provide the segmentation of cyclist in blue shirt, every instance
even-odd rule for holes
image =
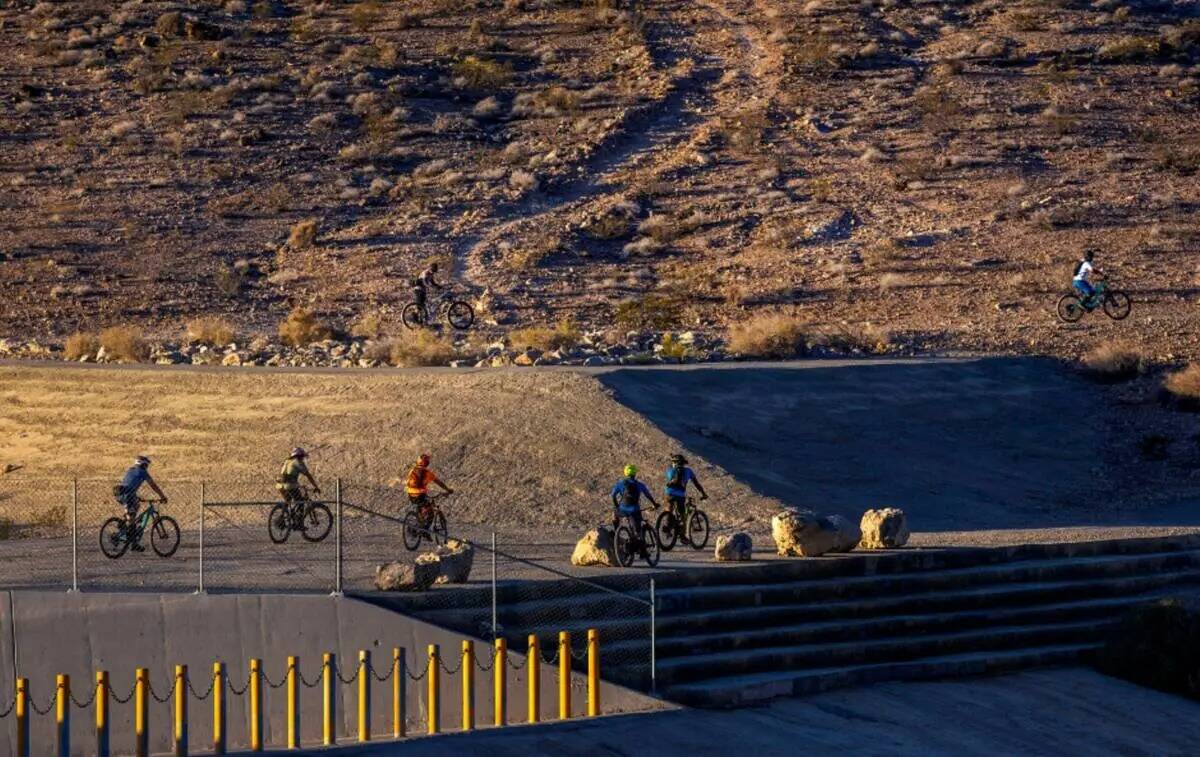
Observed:
[[[641,497],[645,496],[657,510],[659,506],[648,487],[636,478],[638,472],[636,466],[631,464],[624,467],[624,477],[615,484],[611,491],[611,497],[614,508],[614,532],[617,527],[621,516],[629,517],[635,530],[634,536],[640,539],[643,522],[640,505]]]
[[[684,527],[683,519],[685,513],[687,488],[688,482],[692,483],[699,492],[702,500],[707,500],[707,494],[692,469],[687,466],[688,460],[681,454],[673,454],[670,459],[671,465],[666,472],[666,485],[665,490],[669,507],[675,518],[677,523]]]
[[[114,488],[114,496],[126,509],[128,531],[133,533],[140,503],[138,493],[143,484],[147,484],[164,504],[168,498],[149,474],[148,470],[151,460],[143,455],[137,457],[133,465],[127,470],[118,486]],[[131,545],[135,551],[144,551],[140,543]]]

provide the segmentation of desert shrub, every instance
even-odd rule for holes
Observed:
[[[681,306],[677,299],[664,295],[648,294],[643,297],[623,302],[617,306],[614,319],[619,327],[629,329],[668,329],[677,325],[681,317]]]
[[[389,361],[392,365],[409,367],[446,365],[458,356],[452,341],[425,328],[407,332],[400,337],[390,342]]]
[[[1136,683],[1196,699],[1200,697],[1200,646],[1196,643],[1200,636],[1200,608],[1193,599],[1165,598],[1135,608],[1126,613],[1109,635],[1104,646],[1096,653],[1095,664],[1101,671]]]
[[[1102,46],[1098,52],[1098,57],[1104,62],[1134,62],[1157,57],[1161,51],[1161,44],[1159,40],[1148,37],[1126,36],[1112,41]]]
[[[467,56],[454,64],[453,71],[456,77],[462,80],[465,85],[473,89],[487,90],[500,88],[508,84],[512,77],[512,69],[510,65],[475,56]]]
[[[380,3],[375,0],[364,0],[353,7],[350,12],[351,23],[358,32],[367,32],[376,26],[380,19],[381,13]]]
[[[538,95],[538,100],[543,106],[552,108],[569,113],[578,110],[582,99],[579,94],[559,85],[555,85],[548,88]]]
[[[66,359],[76,361],[86,357],[90,359],[95,356],[100,346],[99,338],[95,333],[77,332],[67,338],[64,345],[64,355]]]
[[[554,328],[546,327],[532,327],[513,331],[509,335],[509,340],[513,347],[518,349],[533,348],[545,351],[572,348],[579,342],[581,335],[577,326],[571,320],[563,318]]]
[[[291,230],[288,241],[288,246],[297,249],[302,249],[310,246],[315,240],[318,228],[316,219],[306,219],[295,224]]]
[[[1135,377],[1146,369],[1146,356],[1134,346],[1120,343],[1102,345],[1086,353],[1081,359],[1081,365],[1088,374],[1101,380],[1118,381]]]
[[[66,527],[68,523],[67,508],[65,505],[54,505],[44,509],[35,515],[32,522],[33,526],[47,529],[62,528]]]
[[[129,326],[116,326],[103,330],[99,337],[100,346],[103,347],[108,357],[121,362],[138,362],[146,360],[149,355],[149,347],[140,328]]]
[[[1200,410],[1200,363],[1194,363],[1181,370],[1169,374],[1164,381],[1163,389],[1168,397],[1187,409]]]
[[[757,315],[747,320],[730,327],[728,333],[728,344],[732,352],[747,357],[772,358],[790,358],[804,355],[808,349],[807,336],[808,324],[798,316],[777,312]]]
[[[886,353],[895,340],[894,335],[887,329],[869,324],[840,324],[820,327],[810,336],[809,347],[820,347],[836,352],[878,354]]]
[[[294,308],[279,326],[278,331],[280,337],[284,343],[296,347],[300,347],[329,338],[332,331],[310,311],[303,308]]]
[[[233,326],[227,321],[218,317],[199,317],[187,323],[185,336],[190,341],[197,343],[215,346],[227,345],[234,341],[236,336]]]
[[[352,325],[350,332],[352,336],[362,338],[377,340],[385,333],[385,320],[382,314],[377,311],[371,311],[361,314],[358,318]]]
[[[213,276],[213,282],[215,287],[222,293],[229,297],[232,297],[238,294],[245,282],[245,273],[234,266],[220,265]]]
[[[693,355],[691,345],[681,341],[675,335],[668,333],[663,336],[660,346],[659,355],[664,359],[678,362],[682,362]]]

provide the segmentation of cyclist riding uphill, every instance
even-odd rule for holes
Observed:
[[[706,493],[692,469],[687,466],[688,460],[681,454],[673,454],[670,459],[671,465],[666,472],[666,484],[665,491],[668,503],[678,522],[682,523],[686,501],[686,491],[688,483],[692,483],[699,492],[703,501],[707,499]]]
[[[163,503],[167,502],[167,497],[148,472],[148,468],[151,462],[149,458],[143,455],[137,457],[134,463],[125,473],[120,484],[114,487],[113,493],[118,502],[126,508],[128,531],[133,532],[139,508],[139,502],[138,493],[143,484],[148,485]],[[136,551],[145,551],[139,543],[131,546]]]
[[[1095,249],[1089,249],[1084,252],[1084,258],[1076,263],[1072,283],[1074,288],[1083,296],[1085,306],[1089,304],[1090,299],[1095,295],[1095,289],[1091,281],[1092,274],[1100,275],[1101,271],[1093,264]]]
[[[614,508],[613,530],[617,528],[621,516],[630,518],[633,524],[635,535],[640,535],[642,530],[642,520],[640,504],[642,495],[647,497],[655,509],[659,507],[648,487],[636,478],[638,472],[637,467],[631,464],[624,467],[624,477],[615,484],[611,491],[611,497]]]
[[[426,306],[427,294],[429,287],[441,290],[445,286],[437,282],[436,277],[439,270],[439,266],[437,262],[432,262],[417,278],[412,281],[412,290],[415,302],[423,311]]]
[[[303,496],[300,486],[300,480],[301,476],[307,479],[312,488],[313,492],[319,494],[321,490],[306,465],[306,451],[300,447],[296,447],[291,452],[276,480],[276,487],[287,503],[291,504]]]
[[[428,489],[430,485],[437,485],[447,494],[454,494],[453,490],[443,483],[429,466],[431,459],[429,453],[422,453],[406,477],[406,491],[410,501],[418,510],[421,526],[428,527],[432,513],[428,496]]]

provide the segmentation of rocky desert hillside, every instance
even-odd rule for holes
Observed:
[[[692,331],[710,340],[761,312],[786,311],[833,340],[869,350],[1025,352],[1070,355],[1120,338],[1165,361],[1198,357],[1196,252],[1200,251],[1200,6],[1180,0],[974,0],[935,2],[896,0],[411,0],[399,1],[0,2],[0,336],[58,346],[71,333],[122,325],[154,339],[179,341],[189,320],[216,317],[239,338],[275,339],[279,323],[298,307],[332,330],[380,340],[397,328],[410,277],[429,260],[444,260],[482,313],[472,344],[483,345],[517,329],[568,321],[584,331]],[[1053,306],[1080,251],[1091,245],[1135,300],[1133,317],[1116,324],[1094,313],[1074,327],[1057,322]]]

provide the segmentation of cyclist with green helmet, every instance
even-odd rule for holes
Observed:
[[[610,492],[614,510],[613,522],[615,531],[621,516],[629,517],[634,527],[634,535],[640,535],[642,530],[642,520],[640,503],[642,495],[646,497],[657,510],[659,506],[648,487],[642,482],[637,479],[638,469],[631,464],[624,467],[624,477],[615,484]]]

